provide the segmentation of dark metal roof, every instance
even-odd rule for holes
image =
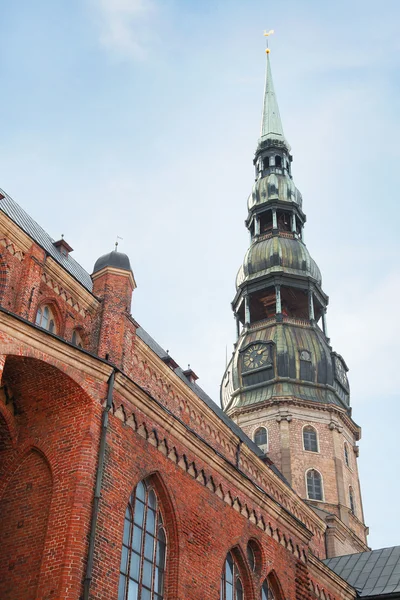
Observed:
[[[99,272],[99,271],[108,266],[123,270],[132,272],[129,257],[125,254],[114,250],[102,256],[96,261],[93,269],[93,273]]]
[[[183,370],[179,366],[174,369],[174,373],[216,414],[244,444],[257,455],[261,459],[265,458],[264,452],[245,434],[241,428],[228,417],[225,413],[197,384],[186,377]],[[138,336],[157,356],[163,360],[167,359],[169,355],[141,326],[136,331]],[[274,464],[267,463],[271,469],[284,483],[290,487],[286,479]]]
[[[92,281],[90,275],[70,256],[63,255],[54,245],[54,241],[48,233],[43,230],[41,226],[36,223],[9,195],[0,189],[0,210],[5,214],[42,248],[71,275],[90,292],[92,292]]]
[[[399,546],[327,559],[322,561],[339,576],[355,588],[361,597],[371,597],[391,594],[395,596],[400,596],[400,546]]]

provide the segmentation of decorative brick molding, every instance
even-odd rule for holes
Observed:
[[[224,485],[215,480],[212,475],[208,475],[206,466],[197,464],[187,453],[178,453],[177,449],[165,437],[161,437],[156,429],[151,427],[143,420],[138,420],[133,410],[129,415],[121,403],[117,408],[113,407],[114,416],[144,439],[201,485],[206,487],[227,504],[279,543],[301,561],[307,562],[307,556],[306,549],[297,544],[277,527],[273,525],[269,519],[260,512],[258,508],[251,506],[234,494]]]

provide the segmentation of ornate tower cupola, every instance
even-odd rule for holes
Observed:
[[[345,553],[351,548],[356,552],[366,549],[366,529],[364,524],[356,460],[360,429],[351,418],[349,382],[346,375],[347,367],[341,356],[333,351],[327,333],[326,316],[328,297],[323,291],[320,271],[304,243],[304,228],[306,217],[302,209],[302,197],[292,179],[290,147],[284,134],[272,77],[268,50],[261,132],[254,158],[255,182],[248,200],[248,215],[245,223],[250,235],[250,244],[236,278],[236,292],[232,305],[237,326],[237,337],[232,358],[226,369],[221,386],[221,401],[223,408],[268,454],[281,470],[296,491],[324,517],[328,524],[327,545],[329,556]]]

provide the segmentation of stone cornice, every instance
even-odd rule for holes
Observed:
[[[91,275],[92,281],[94,281],[105,274],[117,275],[128,278],[133,290],[137,287],[134,277],[131,271],[127,271],[123,269],[119,269],[111,266],[106,266],[99,271]]]
[[[286,408],[291,405],[309,409],[321,411],[329,413],[339,417],[348,429],[360,440],[361,434],[361,428],[350,418],[345,410],[336,405],[322,403],[300,399],[291,396],[289,397],[276,397],[260,402],[259,403],[241,407],[234,407],[232,410],[228,411],[230,417],[235,418],[240,415],[251,412],[257,412],[267,407],[284,405]]]

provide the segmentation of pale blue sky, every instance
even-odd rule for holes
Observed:
[[[324,290],[329,294],[328,325],[333,348],[343,355],[350,369],[353,417],[364,429],[359,462],[366,520],[372,531],[368,542],[374,547],[400,544],[398,423],[400,402],[397,382],[399,326],[399,172],[400,2],[293,0],[268,1],[214,0],[36,0],[0,1],[0,74],[2,85],[0,120],[0,185],[57,239],[62,232],[75,249],[74,256],[90,272],[96,258],[112,248],[117,235],[124,237],[119,249],[129,254],[138,285],[133,297],[132,314],[183,367],[190,363],[205,390],[218,402],[218,389],[225,362],[225,348],[232,350],[234,323],[230,307],[234,292],[234,280],[249,240],[243,223],[253,178],[252,158],[259,132],[265,63],[263,29],[275,28],[271,61],[284,129],[294,154],[293,175],[305,201],[307,246],[322,270]]]

